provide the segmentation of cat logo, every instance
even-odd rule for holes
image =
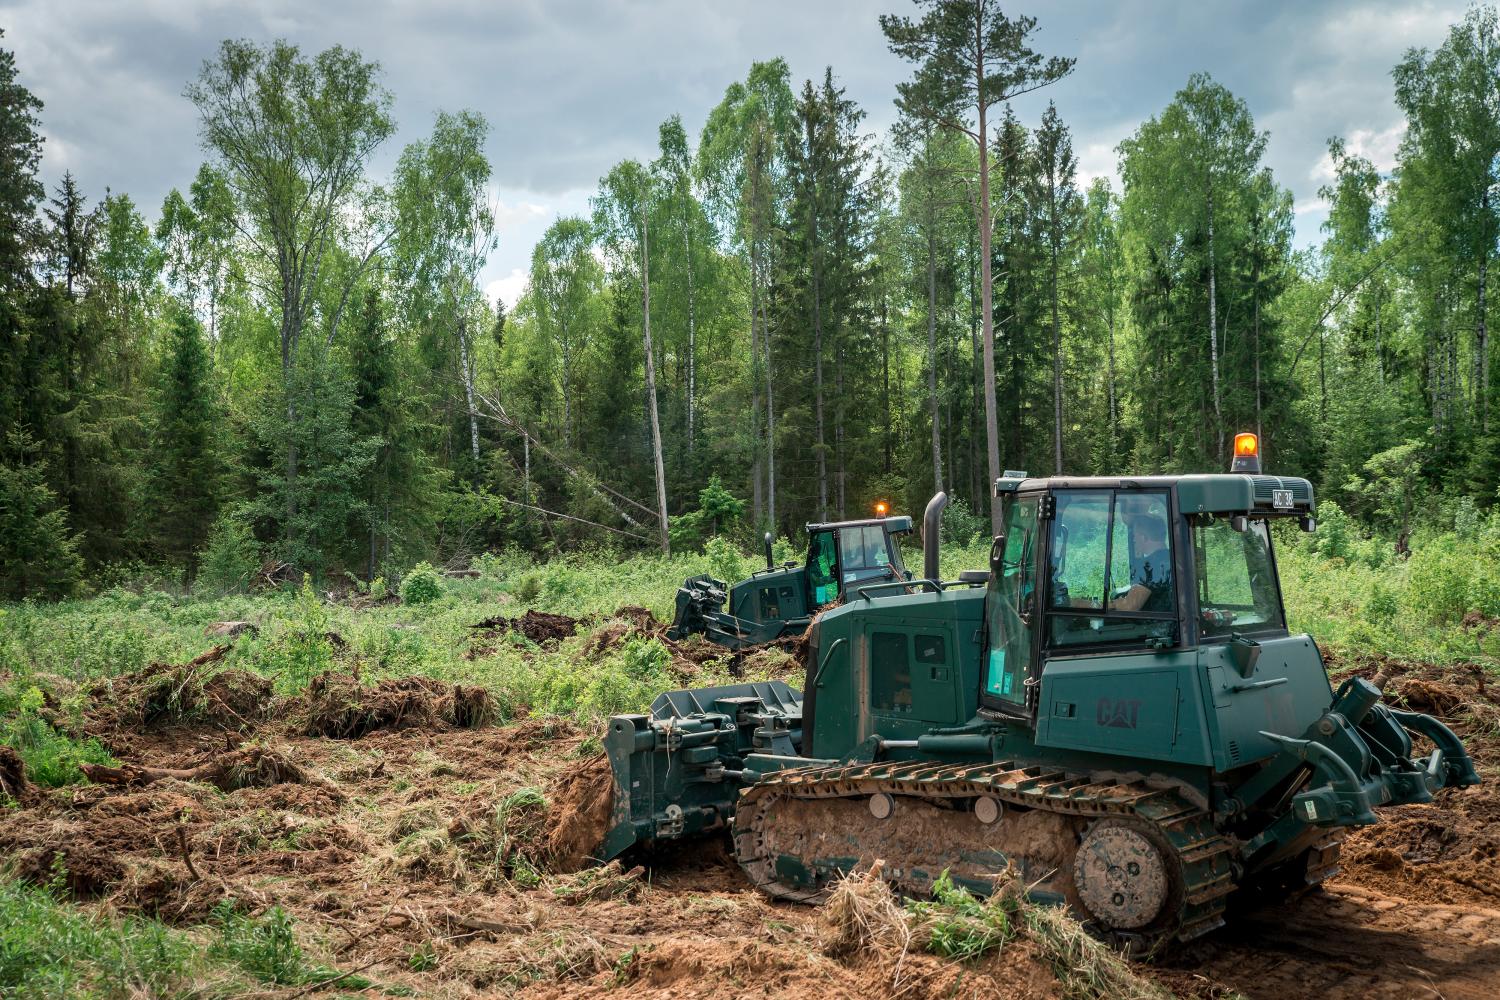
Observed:
[[[1105,697],[1099,699],[1096,706],[1096,721],[1099,726],[1112,728],[1133,729],[1137,728],[1139,712],[1141,701],[1133,699],[1116,699]]]

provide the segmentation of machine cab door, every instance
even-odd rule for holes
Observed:
[[[809,541],[809,551],[805,566],[805,575],[807,590],[807,606],[810,614],[833,602],[840,595],[840,569],[838,555],[838,540],[836,531],[832,529],[813,531]]]
[[[1005,499],[1004,533],[995,539],[991,552],[990,588],[986,598],[986,647],[982,705],[1009,715],[1028,715],[1027,692],[1035,658],[1034,632],[1037,614],[1037,560],[1040,547],[1038,511],[1043,495],[1011,495]]]

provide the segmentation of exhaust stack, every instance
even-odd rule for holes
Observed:
[[[938,492],[928,503],[924,511],[923,525],[924,579],[939,580],[939,552],[941,515],[948,502],[947,492]]]
[[[763,537],[764,553],[767,571],[773,569],[773,538],[771,532],[766,532]]]

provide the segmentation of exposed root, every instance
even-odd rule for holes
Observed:
[[[302,731],[307,735],[346,739],[358,738],[377,730],[396,730],[413,727],[428,727],[441,723],[463,728],[479,728],[492,722],[496,712],[490,694],[481,687],[451,686],[430,678],[416,676],[383,680],[372,686],[364,686],[352,675],[329,672],[312,679],[306,698],[306,720]]]
[[[596,859],[612,819],[614,781],[607,757],[601,754],[571,766],[551,785],[548,798],[550,802],[547,853],[554,871],[565,873],[576,871]]]
[[[170,779],[211,784],[226,792],[242,788],[263,787],[287,782],[304,783],[308,781],[308,775],[283,753],[258,747],[249,747],[221,755],[202,765],[186,769],[152,767],[130,764],[117,767],[99,764],[80,763],[80,768],[89,781],[99,784],[143,786],[159,780]]]
[[[86,717],[88,730],[126,730],[192,721],[229,729],[246,729],[263,720],[271,710],[273,685],[269,678],[233,668],[207,676],[204,668],[220,662],[232,646],[224,643],[183,664],[154,663],[142,670],[97,684],[88,691],[93,704]]]
[[[30,801],[36,792],[35,788],[26,777],[24,763],[17,752],[11,747],[0,745],[0,796],[18,803],[24,804]]]

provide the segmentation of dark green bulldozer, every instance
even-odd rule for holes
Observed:
[[[645,714],[614,717],[605,740],[614,776],[613,825],[600,853],[609,858],[637,845],[728,830],[739,862],[755,885],[774,897],[817,903],[841,874],[875,865],[898,892],[924,895],[942,873],[979,893],[1018,875],[1037,898],[1063,903],[1095,931],[1130,947],[1154,948],[1193,938],[1222,924],[1229,897],[1241,892],[1272,898],[1316,884],[1336,871],[1344,829],[1379,822],[1379,808],[1429,801],[1440,788],[1478,783],[1472,762],[1454,733],[1431,716],[1386,707],[1371,682],[1352,676],[1333,689],[1314,640],[1287,630],[1272,541],[1274,521],[1291,520],[1312,531],[1315,498],[1307,480],[1261,475],[1253,435],[1238,438],[1232,474],[1101,478],[1034,478],[1011,472],[993,485],[1004,516],[986,573],[951,582],[938,579],[936,544],[942,494],[930,503],[924,525],[925,578],[864,585],[815,620],[808,643],[804,692],[775,681],[666,693]]]
[[[817,612],[844,597],[847,590],[862,584],[909,580],[911,575],[904,567],[898,543],[899,537],[913,530],[910,516],[882,516],[870,519],[807,524],[808,552],[803,566],[790,561],[779,567],[774,564],[771,534],[764,537],[766,567],[730,588],[723,582],[706,575],[689,578],[677,592],[675,617],[667,635],[678,640],[697,633],[732,650],[802,634]]]

